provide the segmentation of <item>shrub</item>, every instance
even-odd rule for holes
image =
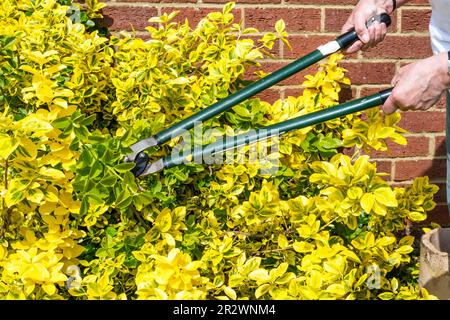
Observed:
[[[0,181],[1,188],[0,213],[0,297],[8,299],[276,299],[411,299],[430,296],[417,288],[417,260],[413,250],[413,237],[396,237],[408,221],[423,221],[434,206],[433,196],[438,190],[424,177],[403,188],[391,188],[367,156],[359,153],[367,149],[387,150],[386,139],[405,144],[404,131],[398,125],[400,114],[384,115],[377,109],[339,119],[284,135],[279,140],[279,152],[270,155],[279,160],[277,173],[265,174],[261,161],[243,162],[237,157],[232,163],[207,165],[182,165],[136,180],[130,171],[134,165],[122,162],[128,146],[244,87],[249,81],[248,67],[257,68],[259,59],[270,57],[270,51],[277,40],[288,43],[283,21],[278,21],[274,32],[255,40],[256,29],[243,27],[231,14],[233,3],[225,5],[222,12],[210,13],[192,30],[187,23],[173,23],[176,13],[151,18],[146,41],[124,32],[109,39],[98,32],[92,22],[102,7],[96,0],[87,1],[88,11],[80,11],[68,0],[4,0],[0,5]],[[207,143],[218,137],[206,134],[212,127],[222,135],[264,126],[337,104],[342,86],[351,84],[338,62],[343,56],[334,55],[303,83],[302,95],[278,100],[273,105],[254,97],[202,125]],[[175,139],[159,149],[148,150],[153,159],[167,154],[180,140]],[[352,157],[342,154],[344,147],[356,150]]]

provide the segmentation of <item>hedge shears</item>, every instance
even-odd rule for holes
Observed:
[[[229,109],[306,68],[338,51],[348,47],[359,39],[356,31],[353,29],[339,36],[334,40],[320,46],[315,50],[289,64],[202,110],[174,124],[151,137],[141,140],[130,146],[132,153],[126,156],[125,161],[135,163],[132,173],[137,177],[145,176],[182,163],[186,160],[186,155],[174,153],[149,164],[149,156],[144,152],[147,148],[158,146],[178,136],[194,127],[196,123],[205,121]],[[211,155],[233,149],[278,135],[324,122],[381,105],[386,101],[393,90],[390,88],[369,96],[357,99],[322,110],[301,116],[235,136],[230,139],[209,144],[193,151],[190,158],[195,160],[205,154]],[[376,21],[389,27],[392,22],[388,14],[384,13],[373,17],[366,23],[367,28]]]

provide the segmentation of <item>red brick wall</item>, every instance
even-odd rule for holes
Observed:
[[[273,30],[275,22],[282,17],[285,21],[294,51],[281,44],[276,50],[277,61],[264,61],[264,68],[269,71],[280,67],[301,56],[338,35],[343,24],[357,0],[238,0],[234,15],[243,20],[246,27],[255,27],[262,31]],[[353,84],[353,97],[359,97],[388,87],[392,77],[401,66],[415,60],[431,55],[428,34],[428,25],[430,10],[427,0],[414,0],[397,11],[393,16],[393,22],[386,40],[375,49],[350,55],[343,65],[349,70],[348,74]],[[438,206],[432,216],[432,220],[446,223],[450,222],[445,201],[445,176],[446,172],[445,157],[445,107],[443,99],[439,104],[426,112],[403,112],[401,126],[411,132],[408,136],[408,146],[404,147],[393,145],[389,153],[376,153],[372,155],[379,160],[379,166],[382,170],[391,174],[389,180],[393,185],[407,182],[417,176],[427,175],[442,188],[437,197]],[[179,19],[189,18],[190,22],[195,23],[208,12],[220,8],[226,0],[105,0],[109,6],[103,10],[111,30],[132,29],[138,30],[138,34],[146,34],[143,30],[149,17],[173,10],[180,10]],[[293,77],[266,93],[267,98],[272,101],[280,97],[299,93],[303,74],[314,72],[313,67],[301,74]]]

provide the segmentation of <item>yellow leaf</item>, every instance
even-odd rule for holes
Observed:
[[[163,235],[165,239],[168,246],[171,247],[175,247],[176,243],[174,237],[169,233],[164,233],[164,235]]]
[[[45,103],[51,103],[54,96],[54,94],[52,88],[47,84],[43,82],[39,84],[36,89],[36,97],[41,101]]]
[[[68,107],[68,102],[65,100],[61,98],[55,98],[53,101],[54,104],[62,108],[67,109]]]
[[[278,237],[278,243],[279,247],[283,249],[288,247],[289,245],[289,243],[285,235],[284,234],[280,234]]]
[[[28,269],[24,272],[23,277],[23,278],[27,278],[34,281],[39,282],[43,282],[49,279],[50,278],[50,274],[48,271],[42,264],[38,263],[33,263],[35,264],[30,265]]]
[[[339,284],[331,284],[331,285],[327,287],[326,291],[332,294],[336,297],[341,297],[345,295],[346,294],[346,290],[344,286],[345,285]]]
[[[45,167],[41,167],[40,171],[39,169],[39,174],[44,176],[49,177],[56,180],[63,179],[65,178],[65,174],[61,171],[53,168]]]
[[[395,237],[393,237],[385,236],[378,240],[377,241],[378,245],[383,246],[387,246],[392,244],[395,243],[396,240]]]
[[[52,283],[46,283],[41,286],[42,288],[45,292],[46,293],[50,296],[54,295],[56,292],[56,288],[54,284]]]
[[[293,245],[293,249],[297,252],[302,253],[310,252],[313,251],[315,247],[313,244],[303,241],[299,242],[295,242]]]
[[[277,21],[275,25],[275,29],[278,34],[281,34],[285,29],[285,23],[283,19],[281,19]]]
[[[258,299],[262,296],[269,291],[270,287],[270,285],[268,284],[263,284],[256,289],[255,293],[255,297]]]
[[[379,188],[374,191],[373,193],[375,197],[375,200],[380,203],[389,207],[394,207],[398,206],[398,203],[394,192],[391,188],[387,187],[382,187],[384,188]]]
[[[317,295],[316,291],[309,287],[305,286],[301,286],[297,288],[299,292],[302,297],[308,300],[313,300],[318,299],[318,295]]]
[[[52,202],[45,202],[45,203],[39,206],[39,211],[41,214],[42,215],[47,215],[51,213],[55,210],[56,206],[56,203]]]
[[[375,200],[375,198],[373,194],[371,193],[365,193],[362,197],[360,201],[361,206],[366,213],[370,213],[373,207]]]
[[[408,218],[410,219],[414,222],[419,222],[425,220],[427,216],[425,213],[423,213],[416,211],[412,211],[408,213]]]
[[[224,292],[230,299],[235,300],[237,299],[237,295],[234,289],[231,288],[227,286],[225,287],[224,288]]]
[[[384,216],[387,214],[386,206],[382,204],[378,203],[380,202],[375,201],[373,208],[373,212],[379,215]]]
[[[39,71],[35,69],[30,66],[26,65],[23,65],[18,68],[25,71],[26,71],[34,75],[40,75],[40,72]]]
[[[271,278],[276,278],[280,277],[284,274],[285,274],[289,266],[289,264],[285,262],[281,263],[276,269],[272,269],[269,274],[271,275]]]
[[[378,297],[379,298],[382,300],[390,300],[394,298],[396,296],[393,293],[389,292],[386,292],[379,294]]]
[[[401,254],[408,254],[413,251],[413,247],[412,247],[408,245],[404,245],[400,247],[395,251]]]
[[[248,277],[252,280],[254,280],[258,283],[264,283],[270,281],[270,277],[268,271],[264,269],[257,269],[249,273]]]
[[[158,216],[155,221],[155,225],[159,228],[162,233],[164,232],[168,232],[171,228],[172,224],[172,220],[171,211],[165,207]]]
[[[25,285],[24,292],[25,290],[25,295],[28,296],[33,292],[35,288],[35,284],[33,283],[29,285]]]
[[[17,122],[16,124],[19,129],[27,133],[33,133],[32,136],[41,136],[53,130],[53,126],[48,122],[38,118],[36,115],[32,114]]]
[[[35,203],[36,203],[40,204],[44,198],[44,196],[43,192],[39,189],[30,189],[28,192],[27,200],[29,200]]]
[[[15,141],[14,137],[12,137],[6,134],[0,133],[0,157],[4,159],[7,159],[16,149],[19,145],[19,141]]]
[[[63,251],[64,256],[69,259],[75,258],[79,256],[85,249],[81,246],[77,244],[76,244],[71,248],[64,248]]]
[[[32,159],[31,160],[36,158],[38,150],[37,151],[37,147],[33,141],[27,138],[23,137],[19,139],[20,143],[20,147],[19,150],[20,154],[24,156],[25,157]]]

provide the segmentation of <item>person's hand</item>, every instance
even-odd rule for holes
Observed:
[[[343,33],[347,32],[354,27],[361,41],[357,41],[352,45],[346,49],[345,53],[352,53],[360,50],[361,49],[365,50],[374,46],[386,38],[387,28],[384,23],[375,22],[366,29],[366,23],[372,16],[381,14],[382,13],[391,13],[393,10],[393,4],[392,0],[361,0],[357,4],[346,22],[343,26],[341,32]]]
[[[399,109],[403,111],[408,110],[426,110],[435,104],[446,90],[450,88],[450,77],[448,74],[448,55],[446,51],[428,58],[412,63],[401,68],[392,81],[394,88],[391,94],[382,107],[383,111],[388,115]]]

